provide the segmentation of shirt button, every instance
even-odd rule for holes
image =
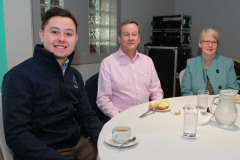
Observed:
[[[220,89],[222,89],[222,86],[220,85],[217,87]]]

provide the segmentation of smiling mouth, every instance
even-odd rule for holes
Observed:
[[[64,49],[68,47],[55,45],[54,47],[60,49]]]
[[[206,48],[206,50],[215,50],[212,48]]]

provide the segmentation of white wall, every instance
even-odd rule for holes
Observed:
[[[32,29],[31,4],[31,0],[3,0],[4,12],[5,27],[6,43],[7,59],[8,65],[8,69],[10,69],[17,64],[23,61],[32,56],[33,48]]]
[[[33,31],[32,26],[31,0],[3,0],[4,4],[4,11],[5,23],[7,56],[8,62],[8,69],[10,69],[21,62],[30,57],[32,57],[33,49],[33,37],[32,35]],[[127,19],[132,19],[136,20],[139,24],[141,32],[141,42],[139,46],[139,51],[144,53],[144,44],[150,41],[151,31],[151,26],[152,16],[160,15],[164,14],[173,14],[175,9],[175,0],[130,0],[121,0],[121,10],[119,11],[120,15],[119,17],[121,22]],[[84,80],[88,79],[89,77],[98,72],[100,67],[100,63],[92,63],[94,64],[74,65],[72,66],[76,68],[81,72]],[[81,9],[82,5],[79,5],[79,12]],[[72,12],[77,13],[77,10]],[[35,32],[39,31],[34,31]]]
[[[220,45],[218,51],[219,54],[232,58],[240,60],[239,46],[240,40],[240,23],[239,19],[240,11],[240,0],[227,0],[229,1],[221,0],[176,0],[176,14],[180,13],[184,13],[192,16],[192,29],[191,34],[193,39],[192,46],[192,52],[194,56],[197,56],[199,35],[202,29],[206,27],[210,27],[214,28],[219,31],[220,35]]]

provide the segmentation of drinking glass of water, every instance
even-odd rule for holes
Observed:
[[[188,138],[192,138],[196,137],[197,128],[198,118],[198,109],[196,105],[192,104],[186,104],[184,107],[184,119],[183,132],[183,136]]]
[[[206,114],[207,112],[208,105],[208,101],[209,91],[204,89],[200,89],[199,91],[198,89],[198,96],[197,100],[198,98],[197,102],[198,100],[197,105],[199,110],[201,114]]]

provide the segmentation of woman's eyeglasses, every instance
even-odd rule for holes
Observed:
[[[211,41],[207,40],[207,41],[202,40],[202,42],[204,45],[208,45],[212,44],[213,46],[217,46],[217,41]]]

